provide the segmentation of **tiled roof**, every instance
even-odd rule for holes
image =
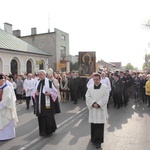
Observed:
[[[37,54],[46,55],[50,56],[51,55],[35,47],[20,39],[16,37],[11,34],[8,33],[1,29],[0,30],[0,49],[4,49],[16,51],[21,52],[33,53]]]

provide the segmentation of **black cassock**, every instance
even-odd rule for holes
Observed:
[[[37,90],[38,92],[39,90],[40,94],[41,95],[37,96],[36,95],[35,111],[36,114],[38,118],[39,128],[39,132],[40,136],[47,136],[51,135],[52,132],[56,132],[55,131],[57,128],[54,116],[53,108],[51,108],[55,105],[53,105],[54,101],[53,103],[51,96],[50,99],[50,108],[46,108],[45,101],[45,94],[41,91],[43,91],[43,87],[45,84],[45,80],[41,80],[38,85]],[[52,84],[50,80],[49,83],[50,89],[52,86]],[[40,96],[41,101],[40,102],[40,106],[39,103],[39,98]]]

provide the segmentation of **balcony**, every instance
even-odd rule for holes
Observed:
[[[60,59],[60,63],[65,63],[70,62],[70,59],[69,55],[67,56],[61,56]]]

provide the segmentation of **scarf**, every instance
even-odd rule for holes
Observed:
[[[48,88],[52,86],[51,85],[50,82],[48,78],[44,78],[46,79],[40,81],[38,85],[37,90],[39,93],[39,99],[38,103],[39,109],[39,113],[41,113],[41,97],[42,93],[45,94],[45,92],[44,90],[43,92],[43,88],[46,87]],[[50,109],[50,96],[47,96],[45,95],[45,107],[48,109]]]
[[[50,109],[50,96],[46,96],[45,94],[45,105],[47,109]],[[45,87],[49,88],[49,81],[46,77],[45,80]],[[42,92],[43,92],[43,91],[42,90]],[[46,92],[46,91],[45,90],[45,92]],[[47,92],[48,92],[48,91],[47,90]]]

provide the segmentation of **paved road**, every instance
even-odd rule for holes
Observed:
[[[16,138],[12,140],[0,142],[0,150],[93,150],[96,148],[91,144],[90,139],[90,125],[88,122],[88,111],[85,105],[85,100],[79,100],[79,102],[76,106],[72,102],[60,103],[61,111],[63,111],[59,114],[56,114],[55,116],[58,127],[57,131],[50,137],[44,138],[39,136],[38,131],[38,125],[36,116],[33,113],[33,108],[30,108],[30,110],[25,110],[25,103],[21,104],[22,105],[17,105],[17,110],[19,118],[19,122],[16,128]],[[150,113],[149,109],[146,104],[143,104],[140,100],[139,105],[135,104],[134,100],[131,99],[128,106],[117,109],[113,108],[113,102],[110,103],[110,107],[108,111],[109,115],[108,122],[105,126],[105,143],[101,145],[103,150],[150,150]]]

